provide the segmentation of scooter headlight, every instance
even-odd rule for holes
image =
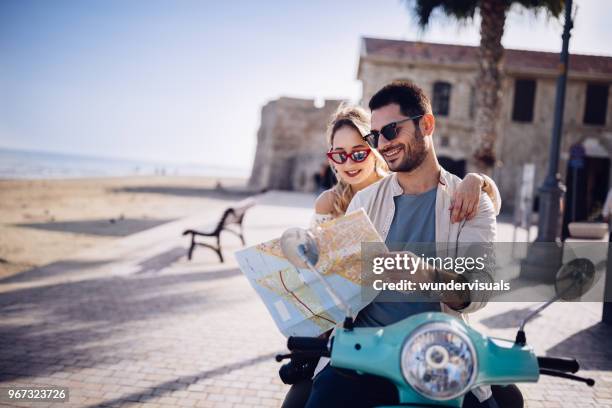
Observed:
[[[417,392],[430,399],[437,400],[447,400],[456,398],[468,391],[471,387],[476,377],[477,371],[477,358],[472,341],[462,332],[452,327],[449,323],[437,322],[423,325],[412,333],[404,344],[401,353],[401,367],[404,378]]]

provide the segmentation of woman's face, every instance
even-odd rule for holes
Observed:
[[[335,168],[339,177],[345,182],[351,185],[359,184],[369,179],[375,171],[375,155],[371,152],[363,162],[356,162],[349,156],[346,162],[339,164],[329,160],[331,166]],[[340,151],[349,154],[356,150],[365,150],[370,149],[357,130],[350,126],[343,126],[335,132],[333,139],[333,143],[331,151]]]

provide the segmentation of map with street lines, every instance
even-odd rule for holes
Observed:
[[[235,252],[235,255],[242,271],[263,301],[281,332],[286,336],[317,336],[332,328],[343,321],[344,314],[311,270],[294,267],[283,255],[279,238]],[[364,299],[361,289],[361,242],[378,242],[385,249],[380,237],[362,208],[347,215],[321,224],[312,230],[319,249],[319,259],[315,267],[323,274],[324,278],[351,307],[355,314],[374,299]]]

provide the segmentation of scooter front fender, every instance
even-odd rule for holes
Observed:
[[[444,313],[431,312],[419,314],[385,327],[375,328],[356,328],[352,330],[339,329],[335,334],[331,357],[331,366],[379,376],[387,378],[397,386],[401,404],[424,404],[437,406],[460,407],[463,401],[463,397],[450,400],[438,401],[427,398],[415,391],[404,379],[401,368],[401,349],[411,332],[423,324],[437,322],[444,322],[464,333],[472,340],[477,357],[477,375],[473,386],[495,384],[509,384],[519,382],[536,382],[539,377],[539,368],[536,357],[531,348],[526,346],[519,346],[510,341],[492,338],[484,335],[468,326],[462,321]]]

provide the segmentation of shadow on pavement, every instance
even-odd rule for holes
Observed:
[[[558,357],[567,357],[576,358],[580,364],[581,369],[590,370],[597,370],[612,371],[612,326],[607,325],[600,322],[594,325],[574,334],[546,351],[547,355]]]
[[[113,219],[101,219],[70,221],[64,221],[40,223],[31,223],[17,224],[17,226],[22,227],[52,231],[73,233],[102,236],[119,237],[124,237],[153,228],[166,223],[173,221],[173,219],[145,219],[125,218]]]
[[[479,321],[489,329],[507,329],[509,328],[518,329],[520,325],[522,320],[533,310],[529,307],[521,309],[513,309],[500,314],[485,318]],[[538,313],[530,322],[531,323],[540,316]]]
[[[186,256],[187,249],[183,247],[177,246],[163,252],[159,254],[146,259],[137,265],[141,268],[134,274],[152,273],[156,273],[160,271],[169,266],[181,258]]]
[[[202,282],[231,278],[241,274],[238,269],[220,270],[208,272],[193,272],[182,274],[158,274],[103,278],[18,289],[0,293],[0,381],[5,381],[94,367],[99,364],[112,364],[127,360],[141,359],[146,360],[147,353],[156,352],[153,348],[166,347],[171,350],[176,346],[176,339],[163,337],[160,342],[146,345],[141,340],[162,327],[172,326],[178,317],[193,316],[189,329],[207,326],[205,318],[197,318],[203,312],[238,304],[246,300],[243,295],[229,293],[221,288],[202,286]]]
[[[157,384],[144,392],[134,393],[117,399],[101,402],[103,403],[88,406],[88,408],[101,407],[120,407],[133,402],[144,402],[175,391],[186,389],[191,385],[195,384],[202,380],[228,373],[232,371],[273,359],[277,353],[269,353],[263,355],[210,370],[203,371],[195,375],[183,376],[170,381]]]
[[[67,260],[65,261],[60,261],[39,267],[33,268],[17,274],[1,279],[0,284],[4,284],[33,282],[37,280],[46,279],[58,276],[76,275],[85,270],[89,270],[112,263],[112,260],[85,261],[75,260]],[[187,249],[181,246],[177,246],[142,261],[137,265],[140,269],[134,274],[156,273],[173,264],[181,258],[186,256]]]
[[[255,192],[247,190],[210,188],[190,187],[156,186],[138,186],[134,187],[128,187],[113,189],[110,191],[117,193],[146,193],[155,194],[174,195],[184,197],[199,197],[223,199],[238,199],[253,195]]]
[[[113,262],[110,260],[88,261],[76,261],[68,260],[66,261],[60,261],[39,267],[36,267],[2,279],[0,279],[0,284],[5,284],[29,282],[45,278],[48,278],[60,275],[78,273],[85,269],[95,268]]]

